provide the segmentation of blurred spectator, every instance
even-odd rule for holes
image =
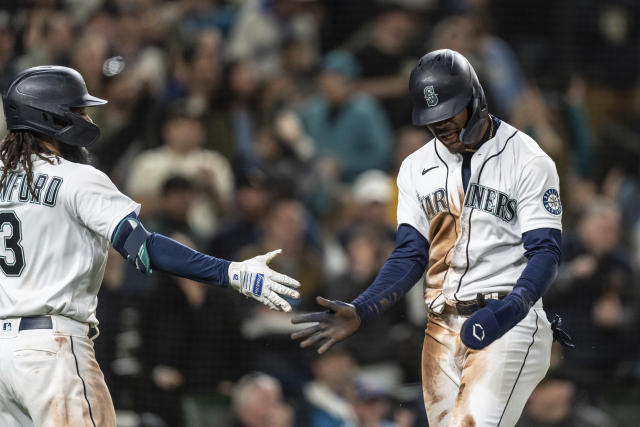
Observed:
[[[280,385],[277,379],[264,373],[258,372],[253,372],[242,377],[235,385],[232,392],[232,405],[235,421],[228,427],[292,427],[294,423],[294,414],[292,409],[283,399]]]
[[[353,228],[346,239],[345,243],[347,255],[346,264],[348,268],[342,274],[327,281],[327,298],[350,302],[372,283],[384,261],[389,256],[388,241],[385,236],[381,234],[371,227],[362,226]],[[347,344],[349,348],[361,363],[367,364],[381,362],[387,360],[396,360],[405,358],[397,350],[403,337],[398,334],[391,333],[393,327],[403,322],[404,304],[396,304],[389,312],[387,316],[372,321],[370,326],[361,330],[362,334],[351,337]],[[378,339],[381,335],[389,338],[383,346]]]
[[[95,121],[101,128],[101,138],[91,146],[91,151],[95,158],[96,167],[113,177],[114,181],[119,185],[124,184],[131,158],[142,149],[146,133],[152,124],[150,115],[153,100],[152,95],[142,81],[130,71],[126,70],[121,73],[104,79],[103,89],[109,102],[95,114]]]
[[[87,87],[91,92],[106,96],[105,83],[103,69],[104,64],[110,54],[110,44],[106,35],[98,32],[86,32],[80,35],[71,53],[71,62],[70,66],[80,72],[85,80]],[[102,113],[100,110],[96,113]]]
[[[519,97],[523,92],[527,85],[518,60],[511,48],[504,40],[486,31],[484,22],[477,15],[468,13],[445,17],[434,26],[429,44],[433,49],[441,49],[446,48],[455,50],[467,57],[478,74],[481,81],[485,82],[485,90],[491,110],[498,116],[510,120],[513,108],[517,106]]]
[[[221,226],[211,242],[209,253],[220,258],[231,259],[239,259],[238,251],[246,246],[255,245],[261,235],[261,231],[264,227],[263,223],[268,215],[272,198],[273,189],[269,184],[266,174],[260,168],[244,171],[238,171],[235,175],[235,190],[234,194],[235,202],[230,209],[233,212]]]
[[[282,65],[280,73],[264,83],[263,108],[268,114],[283,108],[299,106],[310,96],[314,93],[314,80],[318,58],[317,52],[309,45],[309,41],[294,36],[284,40],[282,51]]]
[[[238,252],[238,256],[243,259],[263,253],[265,248],[279,248],[284,251],[270,264],[273,269],[296,278],[301,284],[301,299],[291,303],[298,309],[305,309],[313,307],[315,296],[320,295],[323,278],[322,273],[322,261],[320,257],[320,248],[316,246],[318,242],[314,240],[311,220],[305,208],[299,201],[292,199],[281,199],[273,202],[270,210],[263,224],[263,228],[260,238],[255,244],[244,247]]]
[[[386,419],[390,410],[390,404],[389,397],[386,391],[382,389],[377,389],[370,385],[358,384],[356,390],[354,405],[354,409],[358,419],[358,427],[394,427],[395,424]]]
[[[20,69],[25,69],[33,66],[49,64],[64,65],[68,65],[70,50],[74,37],[72,24],[70,16],[62,12],[49,13],[44,10],[39,10],[29,15],[28,25],[25,35],[25,45],[28,46],[24,55],[19,58],[18,65]]]
[[[587,87],[586,81],[582,78],[578,76],[572,76],[570,80],[564,101],[565,106],[568,136],[570,140],[571,152],[572,159],[570,169],[583,178],[587,178],[592,177],[594,166],[595,135],[593,134],[586,110],[585,99]]]
[[[292,111],[284,110],[276,115],[273,126],[264,126],[258,132],[254,146],[261,167],[265,169],[273,182],[274,193],[282,197],[294,197],[303,201],[313,213],[317,213],[320,209],[318,205],[319,201],[331,191],[329,186],[323,181],[319,171],[313,143],[303,130],[299,117]]]
[[[126,68],[130,71],[154,93],[158,93],[165,84],[166,76],[166,55],[164,50],[157,46],[159,34],[162,34],[162,22],[157,15],[158,11],[152,0],[146,1],[137,0],[118,3],[116,17],[116,31],[112,40],[115,55],[121,56],[126,64]]]
[[[388,174],[380,170],[372,169],[358,175],[353,183],[352,189],[354,201],[357,206],[357,215],[356,222],[371,226],[383,232],[388,231],[392,241],[395,237],[395,233],[396,215],[389,216],[390,207],[389,206],[392,202],[394,182],[393,178]]]
[[[189,224],[189,215],[196,195],[193,183],[188,179],[183,176],[178,175],[167,178],[162,185],[160,197],[162,201],[159,211],[146,222],[146,226],[151,230],[166,235],[177,233],[187,236],[189,240],[194,242],[196,248],[201,248],[205,247],[205,243]]]
[[[262,119],[259,87],[254,70],[249,61],[238,61],[226,65],[222,75],[220,90],[215,99],[217,105],[209,127],[212,135],[216,137],[212,141],[219,151],[240,168],[252,168],[258,165],[254,145],[256,130],[260,126]]]
[[[392,409],[392,397],[386,387],[380,384],[370,384],[366,382],[360,381],[357,384],[354,403],[354,409],[358,418],[358,427],[413,427],[417,417],[407,408],[399,408],[394,412]]]
[[[226,214],[230,201],[233,184],[233,175],[228,161],[217,152],[202,148],[205,137],[204,127],[199,115],[192,113],[181,103],[172,107],[162,127],[163,135],[162,146],[142,152],[133,161],[130,168],[130,174],[127,180],[127,190],[131,196],[142,204],[141,217],[153,215],[160,209],[160,191],[163,182],[172,175],[180,175],[192,180],[197,191],[197,198],[190,213],[189,222],[195,231],[205,237],[211,237],[219,224],[220,219]]]
[[[289,37],[305,40],[305,46],[317,50],[317,27],[314,17],[304,10],[305,2],[298,0],[273,0],[269,1],[253,0],[246,0],[242,5],[231,32],[227,48],[227,59],[232,60],[246,60],[256,69],[258,79],[263,80],[273,77],[282,67],[280,51],[285,39]]]
[[[174,37],[182,42],[188,42],[197,38],[198,34],[204,31],[213,30],[219,31],[226,38],[237,14],[237,6],[232,4],[227,4],[214,0],[181,0],[176,3],[174,10],[171,11],[173,15],[173,25],[172,34],[176,33]]]
[[[516,55],[507,42],[496,35],[488,32],[485,24],[478,15],[462,14],[445,18],[436,25],[432,33],[430,45],[434,48],[449,48],[460,52],[468,58],[482,81],[486,82],[485,89],[489,104],[494,113],[535,138],[549,155],[555,159],[562,153],[562,141],[552,120],[553,116],[540,90],[526,80]]]
[[[104,374],[107,385],[112,394],[115,406],[119,408],[119,401],[121,386],[120,380],[114,371],[114,363],[117,358],[117,336],[121,331],[120,319],[122,311],[125,306],[123,299],[123,292],[124,270],[125,260],[111,247],[108,254],[104,277],[98,295],[100,303],[96,309],[96,315],[101,321],[99,326],[100,332],[99,339],[94,341],[96,359],[99,363]]]
[[[609,171],[605,177],[602,188],[604,194],[616,202],[620,208],[621,214],[621,227],[623,232],[628,231],[633,229],[640,219],[640,183],[638,180],[638,169],[636,167],[632,174],[627,171],[622,167],[614,167]],[[635,159],[635,165],[638,165],[636,156],[625,155]],[[632,242],[624,241],[628,244]]]
[[[391,123],[394,128],[410,124],[410,101],[407,90],[407,83],[409,74],[419,53],[412,51],[414,40],[418,34],[419,28],[416,16],[409,11],[397,6],[385,6],[376,16],[369,32],[367,43],[354,52],[362,71],[358,85],[360,90],[380,100],[389,116]]]
[[[233,296],[218,291],[214,297],[207,286],[187,279],[160,274],[156,286],[145,298],[140,322],[142,341],[141,349],[145,370],[150,376],[150,390],[139,397],[143,402],[142,407],[161,416],[169,426],[184,426],[182,404],[185,395],[215,390],[220,381],[233,380],[247,368],[247,350],[241,344],[238,314]],[[194,246],[184,235],[174,233],[171,237],[188,246]]]
[[[516,425],[518,427],[612,427],[616,425],[612,418],[599,408],[590,405],[579,398],[575,384],[568,380],[552,378],[544,381],[533,391],[526,405],[522,416]]]
[[[633,109],[634,90],[638,88],[640,65],[640,31],[637,23],[640,19],[640,6],[637,2],[624,0],[611,0],[602,2],[594,0],[573,0],[565,2],[559,12],[564,49],[560,54],[565,56],[564,65],[569,68],[570,73],[582,76],[587,82],[586,104],[590,122],[599,142],[605,125],[609,121],[620,123],[636,121],[638,111]],[[600,145],[598,154],[606,155],[607,147]]]
[[[161,102],[155,115],[161,120],[166,113],[177,103],[184,103],[186,109],[192,114],[200,116],[205,127],[206,135],[204,142],[204,148],[213,149],[226,157],[230,160],[232,153],[231,141],[223,135],[219,135],[220,131],[215,126],[218,118],[214,108],[214,103],[221,84],[223,66],[222,59],[222,41],[220,33],[216,30],[211,29],[202,31],[195,39],[173,47],[170,59],[170,71],[164,89]],[[160,138],[157,132],[150,131],[151,138],[147,141],[150,146],[155,146]]]
[[[358,425],[357,416],[351,402],[354,397],[355,389],[355,375],[357,367],[357,362],[349,352],[339,347],[335,347],[326,353],[317,357],[312,364],[313,378],[304,388],[303,393],[309,407],[306,425],[310,427],[354,427]]]
[[[351,182],[359,173],[372,168],[387,169],[393,143],[391,129],[384,111],[376,101],[367,95],[356,92],[356,80],[360,73],[359,66],[352,55],[343,51],[333,51],[325,56],[322,65],[323,69],[318,79],[320,93],[309,100],[299,112],[306,132],[314,141],[326,178],[335,181]]]
[[[563,238],[563,259],[556,282],[550,288],[544,298],[548,313],[559,313],[565,317],[565,326],[574,339],[577,349],[565,351],[566,362],[562,368],[564,372],[571,373],[580,384],[590,387],[599,387],[603,385],[615,385],[634,368],[628,364],[637,356],[637,341],[632,337],[637,314],[637,292],[628,251],[620,246],[620,212],[612,200],[600,197],[590,202],[578,224],[576,233],[565,232]]]
[[[426,129],[410,126],[406,126],[399,129],[396,133],[396,137],[393,155],[392,166],[389,176],[397,176],[401,164],[408,155],[419,149],[432,139],[431,135]],[[396,219],[398,199],[398,189],[394,182],[392,186],[393,195],[392,200],[389,204],[389,216],[395,224]]]

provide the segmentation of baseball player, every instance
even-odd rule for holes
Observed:
[[[0,398],[0,425],[4,427],[27,426],[116,426],[114,407],[102,373],[95,358],[92,339],[97,335],[96,298],[104,273],[109,244],[141,272],[148,273],[155,269],[202,282],[231,288],[276,310],[291,311],[291,306],[280,295],[299,299],[298,281],[271,270],[267,265],[279,250],[241,262],[232,262],[202,254],[159,234],[148,232],[137,218],[140,206],[118,190],[106,175],[87,164],[87,147],[99,138],[99,130],[84,109],[108,102],[89,94],[82,76],[73,69],[56,66],[42,66],[28,69],[17,76],[3,96],[3,105],[9,132],[0,145],[1,176],[0,181]]]
[[[351,303],[318,298],[318,303],[329,310],[295,316],[293,323],[315,322],[310,326],[292,335],[294,339],[304,338],[302,348],[321,342],[319,352],[324,352],[394,304],[417,282],[424,280],[428,319],[422,354],[423,396],[430,426],[514,426],[529,395],[548,370],[553,333],[542,306],[542,295],[555,276],[560,255],[562,209],[559,194],[559,182],[554,163],[530,137],[489,113],[484,93],[473,68],[464,56],[452,50],[437,50],[423,56],[412,71],[409,86],[412,98],[414,124],[427,127],[435,137],[404,160],[398,174],[399,202],[397,212],[398,229],[395,249],[370,287]]]

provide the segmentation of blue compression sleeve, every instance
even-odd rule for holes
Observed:
[[[401,297],[413,287],[423,274],[428,264],[428,253],[429,245],[425,238],[414,228],[407,224],[401,224],[397,231],[395,249],[387,260],[374,281],[367,289],[352,302],[355,306],[362,324],[380,315],[388,308],[399,301]]]
[[[153,233],[146,241],[148,251],[151,262],[151,266],[156,269],[162,271],[193,280],[209,284],[215,284],[224,286],[228,284],[228,269],[231,262],[227,260],[213,257],[194,250],[180,243],[161,234]]]
[[[228,270],[230,261],[209,256],[194,250],[176,241],[158,233],[151,233],[144,242],[149,259],[152,268],[182,277],[209,284],[228,285]],[[124,258],[130,260],[128,252],[125,248],[128,238],[139,228],[133,229],[127,220],[132,219],[139,223],[136,213],[131,213],[121,221],[112,236],[112,245]]]
[[[528,262],[512,291],[504,300],[505,304],[502,310],[495,313],[499,323],[505,327],[516,324],[523,319],[537,300],[541,298],[548,287],[556,277],[561,253],[561,230],[549,228],[542,228],[526,232],[522,235],[526,258],[528,258]]]
[[[549,285],[555,278],[560,257],[561,232],[555,229],[547,228],[542,228],[523,233],[522,237],[528,261],[526,266],[511,292],[502,300],[486,300],[486,305],[474,313],[462,326],[460,334],[463,343],[472,349],[480,349],[485,347],[502,336],[522,320],[527,314],[531,308],[542,296]],[[483,332],[480,336],[475,330],[479,326]]]

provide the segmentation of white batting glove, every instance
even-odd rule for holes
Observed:
[[[297,288],[301,285],[298,281],[286,275],[276,272],[268,267],[268,263],[278,254],[283,251],[280,249],[240,262],[232,262],[229,267],[228,273],[230,286],[245,296],[250,297],[264,304],[270,308],[277,311],[284,311],[288,312],[292,310],[291,305],[280,296],[281,295],[297,299],[300,297],[299,292],[290,288]]]

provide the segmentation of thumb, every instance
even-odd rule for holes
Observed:
[[[333,312],[337,312],[341,310],[341,309],[345,304],[344,302],[340,301],[329,300],[319,296],[316,297],[316,302],[320,305],[333,311]]]
[[[276,249],[276,250],[269,252],[263,256],[267,264],[277,255],[281,253],[282,251],[282,249]]]

